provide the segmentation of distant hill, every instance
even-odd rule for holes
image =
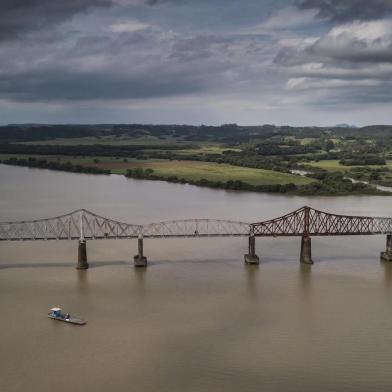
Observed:
[[[338,124],[333,127],[337,128],[359,128],[356,126],[344,123],[340,124]]]
[[[97,138],[97,144],[105,144],[101,141],[108,137],[113,139],[129,138],[142,139],[146,137],[185,142],[192,142],[210,141],[222,143],[247,143],[255,139],[267,139],[272,138],[275,145],[279,138],[290,138],[302,139],[306,138],[315,139],[326,137],[374,138],[379,137],[385,137],[392,138],[392,125],[374,125],[363,127],[357,127],[346,124],[340,124],[333,127],[299,127],[270,125],[250,126],[243,126],[235,124],[225,124],[220,126],[171,125],[133,124],[100,124],[82,125],[74,124],[70,125],[36,124],[10,125],[0,126],[0,144],[7,143],[60,139],[83,138]]]

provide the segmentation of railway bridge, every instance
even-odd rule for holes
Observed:
[[[386,235],[386,250],[381,252],[381,259],[392,262],[392,217],[384,217],[351,216],[328,213],[305,206],[287,214],[273,219],[252,223],[227,220],[203,219],[192,219],[165,221],[141,225],[122,222],[98,215],[84,209],[77,210],[67,214],[50,218],[27,221],[0,222],[0,241],[72,240],[78,240],[78,252],[77,269],[88,269],[87,240],[127,239],[138,239],[138,253],[134,258],[134,266],[147,267],[147,259],[144,254],[143,243],[145,238],[173,238],[189,237],[193,238],[214,237],[232,237],[239,236],[248,237],[248,252],[244,257],[245,262],[249,264],[259,264],[259,258],[255,251],[255,243],[256,237],[289,237],[296,236],[301,238],[300,263],[313,264],[311,245],[311,237],[316,236],[380,235]]]

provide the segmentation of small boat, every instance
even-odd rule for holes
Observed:
[[[79,325],[83,325],[87,323],[86,321],[78,318],[73,317],[68,313],[62,313],[61,308],[57,307],[53,308],[52,308],[48,314],[48,317],[52,319],[62,321],[73,324]]]

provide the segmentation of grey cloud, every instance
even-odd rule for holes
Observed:
[[[130,101],[154,98],[161,103],[168,97],[206,97],[206,101],[220,95],[222,103],[231,99],[241,101],[249,100],[256,105],[282,104],[287,95],[294,98],[289,102],[319,102],[313,94],[314,90],[323,89],[325,101],[333,105],[343,100],[360,104],[361,99],[391,101],[390,79],[392,75],[392,38],[363,38],[363,31],[352,34],[344,30],[333,35],[326,34],[316,40],[304,39],[321,33],[318,26],[300,26],[294,32],[290,30],[264,33],[251,33],[243,26],[253,26],[270,13],[297,0],[246,0],[240,16],[237,0],[62,0],[0,0],[0,49],[0,98],[17,107],[19,103],[60,103],[66,107],[73,101],[91,102],[92,106],[116,100]],[[355,13],[363,20],[383,16],[389,12],[385,1],[375,0],[372,4],[373,11],[362,0],[342,1],[302,0],[301,9],[319,9],[319,17],[335,21],[350,20]],[[113,24],[128,20],[142,23],[147,27],[134,31],[113,31]],[[54,25],[96,8],[104,9],[117,4],[107,12],[94,13],[87,18],[78,17],[70,24],[64,24],[54,32]],[[310,78],[309,83],[303,81],[301,89],[294,81],[292,89],[285,90],[284,85],[290,79]],[[308,68],[313,63],[319,63],[319,69]],[[288,45],[279,49],[279,42],[284,42]],[[17,40],[4,39],[23,36]],[[176,7],[184,3],[187,7]],[[379,68],[381,62],[385,67]]]
[[[16,38],[23,36],[23,34],[32,30],[42,30],[69,19],[75,15],[93,8],[106,7],[113,5],[113,0],[64,0],[60,1],[50,0],[1,0],[0,11],[0,40]]]
[[[392,33],[372,38],[358,36],[354,33],[350,34],[350,31],[344,31],[339,34],[327,34],[321,37],[314,42],[304,46],[288,46],[281,48],[275,58],[275,63],[289,67],[314,62],[333,64],[337,64],[340,66],[346,66],[350,63],[352,67],[362,66],[366,66],[366,63],[392,63]],[[392,27],[392,22],[386,26]],[[361,29],[365,30],[366,26]]]
[[[274,60],[275,64],[280,65],[282,70],[289,78],[286,86],[290,94],[296,93],[307,98],[315,105],[358,105],[370,103],[381,103],[392,102],[392,19],[381,19],[369,21],[354,21],[337,25],[328,32],[318,38],[299,38],[296,42],[288,43],[280,49]]]
[[[309,56],[326,57],[335,61],[344,61],[354,63],[358,62],[361,63],[392,63],[392,42],[384,44],[373,42],[369,43],[365,41],[361,40],[348,39],[344,42],[340,42],[337,46],[334,41],[325,37],[307,49]]]
[[[240,35],[237,39],[211,36],[186,39],[172,35],[168,36],[159,30],[146,29],[132,33],[116,34],[105,36],[92,36],[80,38],[70,49],[58,48],[55,42],[28,48],[30,43],[26,42],[26,51],[12,46],[8,48],[0,62],[0,98],[24,102],[42,102],[76,100],[126,100],[203,93],[211,91],[221,91],[238,83],[255,83],[254,78],[260,77],[245,60],[246,56],[261,56],[253,41]]]
[[[382,18],[392,13],[392,0],[301,0],[296,2],[301,9],[318,9],[318,18],[324,18],[336,21],[361,20],[369,20]]]
[[[181,4],[186,3],[190,3],[193,1],[191,0],[141,0],[145,3],[149,5],[154,5],[168,3]]]
[[[290,67],[310,63],[338,63],[343,67],[350,63],[353,67],[357,63],[363,63],[363,67],[367,63],[392,63],[392,43],[381,47],[373,47],[360,41],[352,42],[352,46],[333,47],[329,45],[329,42],[320,41],[303,50],[299,50],[295,48],[287,47],[281,49],[276,56],[274,60],[275,63],[286,67]]]
[[[197,75],[191,78],[187,75],[175,74],[152,67],[147,70],[146,75],[136,74],[132,76],[115,75],[104,72],[91,72],[87,74],[53,69],[37,72],[24,73],[0,78],[0,98],[21,102],[57,102],[85,100],[92,101],[96,100],[137,99],[164,97],[192,92],[197,92],[205,88],[203,81]],[[155,80],[151,75],[161,72],[161,78]]]
[[[388,104],[392,102],[391,83],[386,83],[385,85],[377,86],[377,88],[373,87],[365,87],[355,86],[355,85],[339,89],[330,89],[327,94],[322,96],[322,98],[314,100],[311,104],[317,106],[344,107],[362,106],[366,104],[366,109],[369,110],[369,105],[384,104]]]
[[[389,73],[390,77],[379,81],[371,79],[373,77],[369,71],[369,79],[356,79],[352,74],[348,79],[346,75],[330,72],[327,68],[317,73],[308,73],[304,72],[304,77],[296,79],[289,79],[289,86],[286,90],[287,97],[296,100],[300,100],[304,105],[319,109],[323,107],[333,110],[348,110],[354,108],[362,107],[365,112],[369,110],[371,105],[387,105],[392,103],[391,78],[392,68]]]
[[[278,52],[274,59],[274,63],[282,66],[289,67],[301,65],[309,61],[306,50],[300,49],[290,46],[283,46]]]

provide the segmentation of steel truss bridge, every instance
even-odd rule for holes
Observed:
[[[305,206],[285,215],[272,219],[254,223],[225,220],[203,219],[190,219],[166,221],[142,225],[122,222],[98,215],[84,209],[51,218],[27,221],[7,222],[0,223],[0,241],[59,240],[79,240],[78,268],[87,268],[86,240],[111,239],[127,239],[138,238],[139,253],[135,258],[135,265],[147,265],[147,260],[143,254],[143,238],[215,237],[242,236],[249,237],[249,252],[245,257],[245,262],[258,264],[259,260],[255,252],[255,237],[272,237],[295,236],[302,237],[300,261],[304,263],[313,263],[311,255],[311,236],[365,235],[382,234],[387,234],[387,244],[386,251],[381,254],[383,259],[392,261],[392,217],[374,217],[341,215],[324,212]]]

